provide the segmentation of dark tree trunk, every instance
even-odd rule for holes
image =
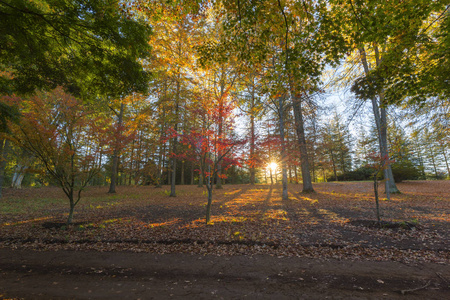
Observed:
[[[194,185],[194,162],[191,162],[190,178],[190,185]]]
[[[9,144],[9,140],[5,139],[4,139],[0,141],[0,198],[2,198],[2,193],[4,181],[6,164],[7,164],[6,157],[6,151]]]
[[[212,193],[213,185],[211,177],[211,166],[209,162],[208,163],[208,168],[207,166],[208,171],[208,175],[206,180],[206,184],[208,193],[208,199],[206,209],[206,224],[209,224],[210,222],[211,213],[212,201]]]
[[[296,131],[300,150],[301,160],[301,166],[303,186],[303,192],[307,193],[314,192],[313,186],[312,185],[309,167],[307,147],[306,142],[304,126],[304,122],[302,112],[301,100],[295,94],[291,95],[293,101],[294,115]]]
[[[121,104],[119,113],[118,118],[118,122],[116,138],[115,145],[113,153],[112,162],[111,177],[111,181],[108,193],[116,193],[116,188],[118,169],[118,163],[120,148],[119,150],[120,144],[120,137],[122,128],[124,109],[124,103],[122,102]]]
[[[177,160],[176,156],[177,152],[177,137],[176,135],[173,139],[173,148],[172,167],[171,186],[171,190],[170,197],[176,197],[176,170]],[[176,118],[174,128],[175,133],[179,132],[178,131],[178,111],[179,109],[178,98],[177,101],[175,109]],[[179,93],[179,82],[177,82],[177,93]]]
[[[181,179],[180,184],[183,185],[185,184],[185,177],[184,179],[185,173],[185,163],[183,160],[181,163]]]
[[[73,219],[73,215],[75,206],[75,203],[73,197],[73,190],[70,190],[69,194],[68,194],[70,206],[69,213],[68,217],[67,222],[68,225],[72,223]]]
[[[279,97],[278,101],[279,125],[279,133],[281,144],[281,159],[282,183],[282,197],[283,201],[288,199],[287,180],[287,171],[286,167],[287,157],[285,139],[285,134],[284,111],[284,97]]]

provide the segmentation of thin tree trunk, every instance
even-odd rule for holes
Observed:
[[[297,165],[294,165],[294,172],[295,178],[295,182],[297,185],[299,181],[298,178]]]
[[[438,179],[438,174],[436,165],[434,157],[435,157],[435,153],[433,151],[432,147],[429,147],[429,152],[431,155],[430,154],[431,159],[435,174],[435,178]]]
[[[173,146],[172,169],[171,186],[171,190],[170,197],[176,197],[176,170],[177,160],[176,156],[177,152],[177,137],[176,135],[173,139]],[[175,116],[176,114],[175,121],[174,130],[177,135],[178,129],[178,119],[179,103],[178,103],[180,84],[178,80],[177,83],[177,97],[175,109]]]
[[[280,96],[278,100],[279,120],[279,133],[281,145],[281,160],[280,165],[281,163],[282,179],[282,197],[283,201],[288,199],[287,180],[287,172],[286,165],[287,157],[285,139],[285,134],[284,111],[284,97]]]
[[[130,157],[130,161],[129,166],[130,164],[129,171],[128,185],[131,186],[132,184],[133,173],[135,174],[138,172],[133,172],[133,165],[139,165],[136,163],[134,164],[135,158],[134,160],[135,144],[135,139],[133,139],[132,144],[131,152]],[[139,139],[140,141],[140,138]],[[139,157],[139,154],[138,155]]]
[[[212,194],[213,184],[211,178],[211,166],[210,162],[208,162],[207,171],[208,169],[208,174],[207,178],[206,183],[208,194],[208,198],[206,210],[206,224],[209,224],[210,222],[211,213],[212,201]]]
[[[444,147],[442,147],[441,150],[442,150],[442,154],[444,158],[446,165],[449,179],[450,177],[450,169],[447,157],[445,151]]]
[[[225,85],[224,72],[224,68],[222,68],[220,84],[219,110],[218,115],[219,113],[218,128],[218,141],[220,145],[223,139],[223,124],[224,120],[223,119],[224,103]],[[216,183],[216,189],[223,189],[221,176],[222,174],[222,163],[219,162],[217,166]],[[221,157],[222,153],[221,154],[221,149],[218,149],[218,156]]]
[[[376,205],[376,214],[378,223],[379,225],[381,221],[380,212],[379,204],[378,189],[378,181],[377,176],[378,172],[374,174],[374,190]]]
[[[120,137],[122,128],[124,109],[124,103],[122,102],[121,104],[119,113],[118,118],[118,123],[116,136],[115,145],[113,153],[112,165],[111,174],[111,181],[108,193],[116,193],[116,189],[115,191],[117,181],[118,165],[120,141]]]
[[[265,170],[264,172],[265,180],[266,185],[268,183],[267,172],[267,168],[263,169]]]
[[[185,184],[185,178],[184,180],[185,170],[185,163],[183,160],[181,163],[181,179],[180,184],[183,185]]]
[[[75,206],[73,198],[73,191],[71,191],[71,195],[69,196],[69,200],[70,206],[69,213],[67,221],[68,226],[70,224],[72,224],[73,218],[74,208]]]
[[[250,118],[251,124],[251,132],[250,151],[250,159],[251,163],[250,170],[250,184],[253,185],[255,184],[255,172],[256,174],[255,165],[255,119],[252,110]]]
[[[198,187],[203,187],[203,166],[201,163],[200,168],[198,183]]]
[[[6,151],[9,144],[9,140],[5,139],[4,139],[0,141],[0,198],[2,198],[2,194],[4,181],[6,165],[7,164],[6,157]]]
[[[255,90],[254,81],[253,83],[252,88],[251,98],[250,125],[250,136],[251,134],[250,143],[250,160],[251,164],[250,169],[250,184],[253,185],[255,184],[255,172],[256,174],[255,165],[255,142],[256,138],[255,133],[255,118],[254,114],[255,114],[254,110],[255,106]],[[253,79],[254,80],[254,76]]]
[[[333,171],[335,179],[335,181],[338,181],[337,172],[335,160],[333,151],[331,149],[330,154],[332,165]]]
[[[190,185],[194,185],[194,163],[192,160],[191,164],[190,179]]]

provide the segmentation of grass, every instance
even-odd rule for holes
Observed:
[[[12,199],[4,200],[0,201],[0,214],[21,214],[34,213],[42,210],[46,208],[57,206],[68,205],[68,200],[59,198],[42,198],[28,199],[24,199],[18,198],[20,199]]]
[[[21,215],[22,214],[30,214],[38,212],[44,212],[50,209],[67,209],[69,206],[69,200],[65,197],[47,197],[43,198],[38,195],[36,196],[32,196],[25,198],[20,198],[0,199],[0,215],[5,214]],[[111,195],[107,194],[103,196],[89,197],[82,197],[78,205],[79,206],[87,206],[91,208],[99,208],[110,207],[119,204],[123,198],[132,199],[140,199],[143,195],[133,194],[124,196],[122,195]]]

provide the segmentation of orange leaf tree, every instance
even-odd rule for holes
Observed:
[[[62,188],[69,200],[70,206],[69,215],[67,221],[68,225],[72,222],[74,209],[80,200],[82,191],[100,170],[101,157],[105,152],[104,148],[108,143],[109,132],[113,132],[106,120],[92,113],[88,107],[72,96],[63,92],[60,87],[51,92],[39,93],[32,97],[18,100],[22,109],[22,118],[18,124],[11,124],[12,140],[20,146],[27,150],[40,160],[44,166],[48,177]]]

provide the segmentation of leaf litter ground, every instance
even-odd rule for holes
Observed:
[[[157,189],[150,187],[119,187],[117,195],[106,194],[106,188],[91,188],[86,191],[76,210],[74,218],[76,225],[64,226],[68,204],[60,190],[56,188],[6,190],[4,198],[0,202],[0,246],[5,251],[46,251],[75,250],[107,252],[111,255],[132,252],[142,252],[156,255],[169,254],[173,257],[185,255],[223,257],[234,260],[239,256],[271,259],[283,257],[303,260],[344,262],[375,263],[382,261],[393,264],[400,263],[413,267],[422,266],[438,266],[433,283],[435,292],[448,292],[449,235],[450,181],[414,181],[398,184],[402,194],[392,196],[391,201],[381,201],[383,222],[381,228],[376,226],[373,195],[370,182],[343,182],[315,184],[316,194],[301,194],[301,185],[289,185],[289,200],[281,201],[281,185],[227,185],[221,190],[214,190],[214,196],[212,224],[204,224],[206,197],[205,190],[194,186],[177,186],[177,197],[168,197],[168,187]],[[421,277],[403,285],[425,286],[429,281]],[[343,278],[324,280],[347,283],[346,274]],[[278,282],[291,277],[276,276]],[[433,284],[423,289],[428,295]],[[387,288],[386,279],[378,279]],[[419,290],[411,293],[421,294]]]

